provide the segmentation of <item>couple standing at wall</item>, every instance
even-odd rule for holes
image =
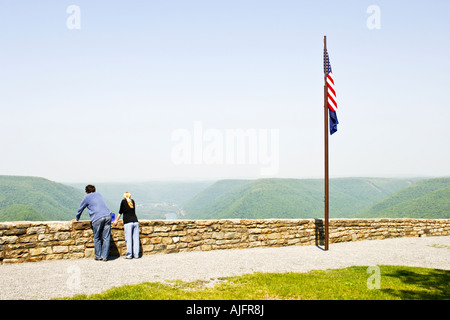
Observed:
[[[95,186],[91,185],[87,185],[85,189],[86,194],[81,203],[76,216],[72,221],[79,221],[81,215],[84,209],[87,208],[90,216],[94,235],[94,240],[95,260],[107,261],[109,254],[111,231],[111,224],[117,225],[119,219],[123,215],[124,230],[127,250],[126,259],[139,258],[139,223],[135,211],[135,203],[129,192],[125,192],[120,206],[119,213],[115,220],[111,221],[114,215],[107,206],[101,194],[97,192]]]

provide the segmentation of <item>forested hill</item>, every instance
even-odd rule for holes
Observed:
[[[394,193],[367,209],[358,214],[359,217],[387,217],[429,218],[450,219],[450,178],[436,178],[434,179],[427,179],[402,189]]]
[[[184,207],[187,213],[186,218],[199,219],[244,218],[252,219],[267,218],[314,218],[323,216],[324,206],[324,183],[322,179],[261,179],[257,180],[223,180],[217,182],[186,203]],[[420,180],[416,179],[368,178],[341,178],[339,179],[330,179],[330,214],[335,218],[341,217],[346,218],[355,217],[359,211],[368,208],[389,195]]]
[[[69,220],[73,219],[84,195],[82,191],[69,186],[42,178],[36,177],[12,176],[0,176],[0,221],[14,221],[25,220],[30,221]]]
[[[322,218],[324,210],[324,179],[259,179],[257,180],[222,180],[215,182],[193,182],[101,184],[97,186],[114,213],[124,191],[130,191],[138,201],[138,216],[142,219],[164,219],[164,213],[173,211],[182,212],[177,218],[190,219],[229,219],[236,218],[259,219],[282,218]],[[423,179],[417,178],[400,179],[384,178],[341,178],[330,180],[330,218],[374,218],[378,217],[395,218],[401,217],[424,218],[450,218],[450,178]],[[0,221],[11,221],[26,220],[30,221],[67,220],[73,219],[84,195],[81,185],[77,188],[38,177],[0,176]],[[81,219],[90,219],[85,211]]]

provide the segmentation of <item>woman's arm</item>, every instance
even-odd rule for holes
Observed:
[[[115,220],[112,222],[114,226],[116,226],[122,214],[121,213],[117,213],[119,214],[117,215]]]

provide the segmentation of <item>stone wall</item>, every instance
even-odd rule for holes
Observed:
[[[196,250],[208,250],[301,245],[323,245],[323,219],[281,219],[243,220],[194,220],[140,221],[140,230],[141,250],[143,254],[168,253]],[[78,222],[0,222],[0,263],[30,262],[44,260],[78,258],[94,258],[93,232],[89,221]],[[399,237],[450,236],[450,219],[331,219],[329,231],[330,243]],[[111,256],[125,256],[126,250],[122,221],[116,227],[112,227]]]

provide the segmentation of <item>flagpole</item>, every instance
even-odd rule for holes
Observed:
[[[328,136],[329,138],[328,131],[329,131],[328,126],[329,115],[328,114],[328,97],[327,82],[326,73],[324,70],[324,143],[325,147],[324,149],[324,153],[325,181],[325,191],[324,189],[325,197],[324,205],[325,215],[325,220],[324,224],[325,234],[325,252],[329,249],[329,190],[329,181],[328,158]],[[324,36],[324,55],[327,51],[326,36]]]

